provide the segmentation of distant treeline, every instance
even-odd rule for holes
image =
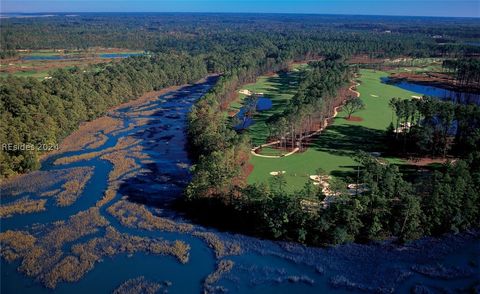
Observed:
[[[23,144],[33,144],[33,146],[55,144],[78,127],[81,122],[94,119],[104,114],[108,108],[138,97],[148,91],[161,89],[169,86],[189,83],[204,77],[207,73],[206,65],[202,58],[181,54],[157,54],[149,57],[145,56],[125,59],[120,62],[87,67],[85,71],[76,68],[69,70],[60,69],[53,72],[50,80],[39,81],[32,78],[27,79],[10,76],[0,79],[0,143],[5,144],[12,144],[12,148],[3,146],[0,150],[0,178],[36,169],[39,165],[38,158],[40,151],[36,150],[11,150]]]
[[[424,56],[467,55],[480,53],[480,46],[462,45],[463,40],[479,40],[480,24],[474,19],[461,19],[398,17],[302,15],[221,14],[179,14],[143,13],[103,14],[87,13],[74,16],[59,16],[44,18],[16,18],[2,19],[0,26],[1,35],[0,44],[1,51],[21,49],[85,49],[97,46],[167,52],[171,50],[206,54],[217,51],[219,43],[226,53],[233,52],[237,53],[244,52],[246,48],[253,49],[259,46],[267,40],[272,51],[270,57],[275,57],[276,52],[289,52],[289,50],[277,50],[295,46],[301,41],[307,44],[327,43],[330,48],[352,53],[365,53],[377,56],[390,56],[407,55],[420,57]],[[449,44],[438,44],[438,36],[448,36]],[[226,54],[226,61],[231,61],[235,55]]]

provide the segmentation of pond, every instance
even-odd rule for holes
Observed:
[[[407,81],[392,82],[388,77],[384,77],[380,79],[383,83],[387,83],[398,87],[406,90],[418,93],[422,95],[430,96],[438,98],[442,100],[446,100],[464,104],[476,104],[480,105],[480,93],[475,93],[461,92],[445,89],[439,87],[433,86],[414,83]]]
[[[240,110],[235,116],[235,122],[239,122],[233,127],[237,130],[242,130],[246,129],[252,125],[253,123],[254,125],[254,120],[251,116],[247,115],[246,115],[248,111],[249,106],[245,106],[240,109]],[[270,110],[272,107],[272,103],[271,99],[264,97],[258,97],[255,102],[256,102],[255,107],[255,111],[261,112],[264,111]]]
[[[465,45],[476,46],[480,46],[480,42],[468,42],[464,43]]]
[[[103,54],[99,54],[100,58],[125,58],[135,56],[140,56],[145,54],[143,53],[107,53]]]
[[[33,233],[37,239],[44,236],[43,226],[48,232],[54,222],[64,220],[95,205],[107,188],[109,175],[113,168],[111,163],[97,156],[76,162],[54,166],[53,161],[69,156],[79,156],[92,152],[105,152],[125,138],[135,138],[148,156],[148,160],[138,160],[143,172],[123,180],[114,199],[98,211],[112,227],[122,234],[167,240],[180,240],[190,246],[189,259],[184,265],[171,256],[140,252],[128,255],[123,253],[105,257],[99,261],[77,282],[60,282],[54,291],[44,288],[40,282],[33,277],[27,277],[18,271],[19,261],[9,263],[1,259],[1,294],[73,293],[110,293],[126,280],[142,276],[148,280],[160,283],[168,280],[168,293],[205,293],[205,279],[213,273],[219,261],[228,259],[234,262],[232,270],[222,275],[212,286],[219,291],[234,293],[348,293],[354,292],[400,290],[405,293],[419,284],[437,290],[471,286],[477,281],[478,264],[479,234],[474,232],[447,236],[442,239],[427,238],[402,246],[390,243],[378,244],[352,244],[329,248],[314,248],[292,243],[271,241],[225,232],[192,224],[168,205],[180,196],[190,178],[189,167],[191,163],[186,148],[186,118],[192,105],[215,84],[217,78],[211,77],[204,82],[171,91],[141,105],[125,107],[109,115],[121,120],[123,126],[117,131],[109,133],[103,145],[94,148],[57,155],[42,162],[42,171],[55,179],[60,173],[72,168],[93,167],[93,175],[87,183],[80,197],[71,206],[57,207],[49,197],[45,212],[32,213],[1,219],[1,230],[20,230]],[[191,224],[194,231],[213,233],[223,244],[238,244],[240,251],[218,258],[210,243],[189,232],[148,229],[126,226],[108,211],[109,206],[128,195],[127,202],[144,204],[148,211],[166,218],[176,224]],[[0,185],[2,205],[25,195],[34,199],[41,199],[44,189],[57,189],[61,183],[35,183],[35,179],[28,175],[18,179],[20,196],[12,190]],[[65,244],[61,249],[62,256],[72,254],[72,246],[104,236],[105,227]],[[267,111],[271,106],[270,98],[258,99],[256,106],[257,111]],[[440,264],[447,274],[434,276]],[[148,122],[138,125],[134,123],[143,120]],[[437,283],[441,289],[431,287]]]
[[[25,60],[36,61],[41,60],[58,60],[73,59],[73,56],[55,55],[28,55],[30,56],[25,56],[20,59]]]
[[[75,54],[72,54],[68,55],[28,55],[21,58],[22,60],[31,61],[39,61],[44,60],[46,61],[51,60],[59,60],[80,59],[84,59],[85,57]],[[103,53],[98,55],[99,58],[109,59],[116,58],[125,58],[133,56],[140,56],[144,54],[145,53]]]

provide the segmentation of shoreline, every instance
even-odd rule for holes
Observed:
[[[458,92],[462,92],[476,95],[480,94],[480,85],[473,85],[465,86],[456,84],[456,80],[452,79],[448,77],[444,74],[432,74],[426,75],[407,73],[395,73],[397,74],[392,74],[388,77],[390,81],[394,82],[400,82],[404,81],[418,84],[428,86],[432,86],[440,88],[446,90]]]
[[[68,141],[74,141],[70,144],[75,145],[75,136],[86,129],[91,128],[98,130],[90,135],[93,137],[100,131],[104,131],[102,130],[109,126],[102,126],[99,122],[103,119],[110,117],[109,114],[122,108],[136,106],[153,100],[157,98],[161,95],[165,95],[166,93],[171,92],[190,85],[201,83],[212,77],[220,76],[221,74],[216,73],[214,74],[210,74],[192,83],[167,87],[160,90],[147,92],[140,96],[131,100],[110,108],[102,115],[91,121],[81,122],[77,129],[61,140],[58,144],[60,146]],[[39,154],[38,159],[41,165],[46,160],[53,156],[67,152],[80,150],[85,146],[79,146],[81,147],[75,150],[63,150],[60,148],[57,150],[53,150],[45,153]],[[0,186],[3,186],[11,181],[36,171],[41,170],[41,168],[39,169],[30,171],[26,173],[21,173],[13,175],[11,177],[0,179]]]

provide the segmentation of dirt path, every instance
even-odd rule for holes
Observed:
[[[251,154],[258,157],[267,158],[280,158],[292,155],[298,152],[301,149],[297,147],[290,152],[286,154],[280,155],[266,155],[258,154],[257,151],[262,148],[278,144],[281,142],[278,140],[273,142],[272,142],[255,147],[251,149]],[[324,127],[320,128],[314,132],[308,135],[301,137],[297,142],[304,140],[305,138],[309,138],[314,136],[322,132],[329,124],[328,122],[333,120],[338,114],[338,109],[344,105],[342,104],[334,108],[333,115],[329,117],[324,120]],[[348,88],[349,92],[350,91],[358,98],[360,97],[360,93],[352,88],[354,88],[360,85],[357,81],[356,83]]]

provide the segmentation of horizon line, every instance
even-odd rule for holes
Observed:
[[[58,11],[54,12],[0,12],[0,15],[15,14],[21,14],[25,15],[32,14],[42,14],[56,16],[55,14],[86,14],[90,13],[97,14],[106,13],[104,14],[113,13],[149,14],[162,13],[166,14],[171,13],[196,14],[247,14],[260,15],[264,14],[277,15],[296,15],[341,16],[367,16],[390,17],[415,17],[438,18],[463,18],[480,19],[480,15],[476,16],[451,16],[423,15],[408,15],[386,14],[360,14],[338,13],[333,13],[289,12],[233,12],[225,11],[219,12],[211,11],[207,12],[195,11],[79,11]]]

